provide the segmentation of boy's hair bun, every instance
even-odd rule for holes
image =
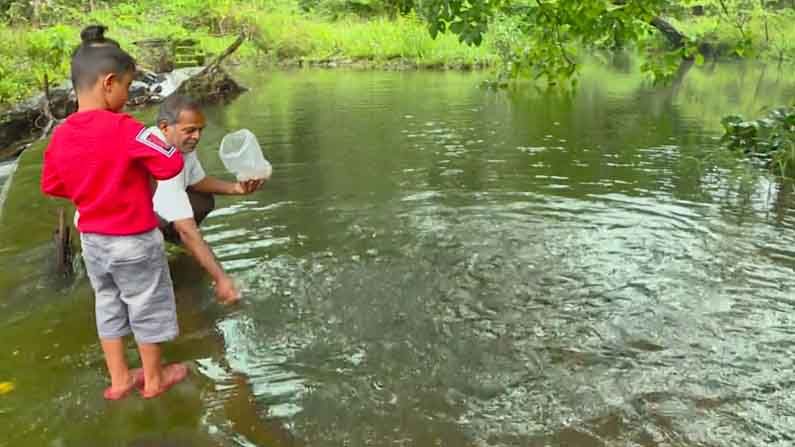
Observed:
[[[110,38],[105,37],[106,27],[102,25],[92,25],[84,28],[80,34],[82,42],[74,51],[72,55],[71,71],[73,85],[78,92],[93,85],[99,77],[111,73],[118,75],[129,72],[135,72],[136,67],[135,60],[119,46],[118,42]]]
[[[107,30],[107,27],[100,25],[92,25],[86,27],[82,30],[80,35],[81,39],[84,44],[101,43],[107,41],[104,35]]]

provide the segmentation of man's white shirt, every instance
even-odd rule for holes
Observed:
[[[154,210],[164,221],[171,222],[195,217],[186,191],[188,187],[196,184],[207,177],[195,151],[188,153],[183,153],[184,168],[179,174],[171,179],[157,182],[157,188],[153,198]],[[152,127],[154,133],[165,140],[165,138],[157,127]]]

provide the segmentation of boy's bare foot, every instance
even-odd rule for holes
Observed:
[[[150,399],[158,396],[168,391],[171,387],[185,379],[188,374],[188,369],[186,365],[182,363],[177,363],[164,366],[162,373],[162,381],[159,389],[150,389],[145,384],[141,391],[141,394],[144,399]]]
[[[144,382],[144,374],[141,368],[130,370],[130,381],[127,386],[118,389],[111,387],[106,388],[103,394],[104,398],[108,400],[119,400],[125,397],[135,388],[142,386]]]

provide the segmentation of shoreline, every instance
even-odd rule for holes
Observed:
[[[293,58],[265,61],[260,65],[278,70],[309,69],[313,68],[324,69],[350,69],[366,71],[382,70],[387,71],[429,71],[433,72],[454,71],[460,71],[464,72],[486,70],[497,67],[497,63],[481,62],[472,62],[463,60],[444,62],[433,62],[401,57],[396,57],[381,61],[377,60],[373,57],[342,57],[316,58]]]
[[[309,69],[321,69],[326,70],[345,69],[363,71],[418,71],[439,72],[452,71],[467,72],[488,70],[494,68],[493,64],[482,62],[455,61],[446,63],[438,62],[423,62],[408,58],[394,58],[384,61],[379,61],[369,57],[352,58],[348,57],[335,57],[333,58],[288,58],[277,60],[265,58],[254,62],[254,66],[265,68],[276,71],[285,71]],[[31,121],[26,118],[28,113],[35,114],[43,97],[43,93],[37,93],[29,97],[4,107],[0,106],[0,163],[9,162],[17,159],[37,138],[33,135],[37,127],[36,118]],[[230,61],[229,65],[237,68],[250,62],[251,58],[243,57]],[[18,121],[30,121],[27,129],[24,133],[17,130],[21,125]],[[16,135],[7,132],[3,135],[4,128],[14,128]],[[26,114],[21,120],[13,115]],[[138,107],[141,105],[128,105],[128,107]],[[16,119],[16,124],[11,122]]]

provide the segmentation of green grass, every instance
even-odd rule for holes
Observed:
[[[253,21],[261,32],[262,41],[274,57],[281,59],[301,58],[311,61],[348,58],[358,60],[365,59],[377,62],[384,62],[401,59],[423,66],[487,65],[495,61],[495,56],[487,46],[471,47],[461,44],[455,35],[445,34],[432,39],[425,25],[415,16],[398,17],[395,21],[384,18],[365,20],[352,17],[330,22],[296,14],[262,13],[254,15]]]
[[[728,56],[751,57],[769,60],[795,60],[795,10],[783,10],[778,12],[755,15],[749,18],[747,22],[740,25],[737,21],[728,19],[724,16],[703,16],[689,17],[683,20],[671,19],[671,23],[687,36],[699,42],[707,43],[717,50],[717,56]]]
[[[109,35],[140,60],[146,62],[146,51],[134,45],[134,41],[147,38],[194,38],[206,53],[218,54],[242,31],[252,37],[234,56],[244,64],[348,63],[371,67],[434,68],[466,68],[499,65],[500,50],[508,40],[513,45],[531,45],[524,36],[498,22],[485,36],[484,44],[479,47],[470,47],[459,42],[457,36],[443,33],[433,40],[421,19],[412,14],[390,19],[378,16],[367,19],[337,14],[331,19],[318,13],[305,13],[298,8],[298,0],[142,0],[138,2],[128,0],[101,7],[93,12],[73,7],[60,6],[46,17],[44,26],[33,26],[23,20],[11,24],[0,21],[0,38],[4,44],[0,48],[0,108],[24,98],[39,90],[46,72],[55,83],[68,77],[70,52],[78,42],[79,29],[88,24],[101,23],[110,27]],[[718,56],[750,56],[768,60],[795,60],[795,11],[784,10],[776,13],[755,13],[739,32],[736,22],[722,16],[707,16],[670,19],[677,28],[698,42],[707,42],[718,51]],[[650,42],[663,42],[662,36],[651,33]]]
[[[67,77],[69,70],[68,59],[70,51],[79,40],[77,28],[63,25],[59,25],[45,29],[23,30],[0,26],[0,39],[3,43],[0,47],[0,104],[18,100],[30,94],[32,89],[41,87],[45,72],[49,75],[50,79],[63,79]]]
[[[425,25],[414,14],[390,20],[379,16],[368,20],[351,16],[333,20],[300,12],[293,2],[225,0],[173,0],[165,3],[147,0],[137,3],[119,3],[90,12],[73,9],[60,10],[56,24],[38,28],[25,23],[12,25],[0,23],[0,38],[5,43],[0,49],[0,106],[20,100],[40,90],[44,73],[57,82],[68,77],[70,52],[79,42],[79,30],[87,24],[100,23],[110,27],[108,36],[118,40],[123,47],[140,59],[146,51],[132,44],[137,40],[148,38],[192,38],[197,40],[204,51],[210,54],[220,53],[242,30],[253,37],[234,56],[246,64],[263,63],[341,61],[350,60],[376,67],[400,61],[410,66],[422,67],[455,68],[492,65],[496,60],[496,54],[487,43],[480,47],[471,47],[459,42],[456,36],[445,33],[432,40]]]

